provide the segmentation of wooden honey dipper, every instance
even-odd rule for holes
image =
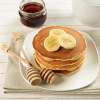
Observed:
[[[39,67],[39,66],[34,58],[34,62],[33,66],[37,68],[40,72],[40,75],[43,80],[47,83],[49,84],[53,84],[57,82],[59,78],[58,77],[52,70],[44,68]],[[29,62],[27,57],[23,49],[22,51],[23,55],[27,60]],[[34,56],[35,56],[35,55],[34,54]]]
[[[29,62],[28,64],[28,61],[25,59],[24,59],[17,54],[10,48],[9,47],[7,44],[0,44],[0,49],[4,51],[4,53],[5,51],[7,55],[8,53],[8,57],[9,56],[15,60],[17,59],[21,59],[20,60],[23,64],[23,65],[26,69],[26,77],[30,84],[33,85],[39,85],[41,83],[41,79],[39,71],[33,67],[32,66]]]
[[[52,70],[44,68],[39,67],[39,66],[36,61],[34,61],[35,63],[36,69],[37,67],[40,72],[40,74],[43,80],[47,82],[45,83],[51,84],[56,83],[58,81],[58,77]]]

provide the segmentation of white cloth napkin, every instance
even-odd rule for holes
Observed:
[[[41,90],[41,89],[37,87],[33,87],[29,86],[30,85],[26,83],[22,77],[20,73],[18,61],[17,62],[16,64],[13,60],[12,60],[9,58],[8,68],[7,69],[5,82],[4,86],[4,90],[6,93],[15,92],[37,92],[39,93],[40,91],[47,93],[51,91],[49,91]],[[100,94],[100,74],[95,81],[94,83],[93,83],[89,86],[85,88],[78,90],[66,92],[50,92],[54,94],[56,93],[60,94],[58,93],[62,94],[60,93],[64,94],[62,93],[72,94],[76,94],[74,93],[79,94]],[[100,31],[88,31],[89,34],[90,32],[90,34],[94,39],[99,50],[100,44],[100,37],[99,33]]]

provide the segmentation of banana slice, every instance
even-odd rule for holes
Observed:
[[[76,47],[76,40],[72,35],[68,34],[64,35],[62,35],[59,39],[59,43],[63,48],[68,49],[74,49],[72,48]]]
[[[52,29],[51,31],[50,29],[49,36],[54,36],[59,38],[61,35],[65,35],[66,33],[64,30],[60,29]]]
[[[59,43],[58,38],[57,38],[54,36],[48,36],[44,41],[44,46],[47,51],[56,51],[60,48],[60,44]]]

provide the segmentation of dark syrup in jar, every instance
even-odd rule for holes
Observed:
[[[29,3],[27,3],[22,6],[19,11],[20,18],[22,23],[27,26],[33,27],[37,27],[42,25],[45,21],[47,17],[46,11],[43,6],[39,3],[33,2]]]

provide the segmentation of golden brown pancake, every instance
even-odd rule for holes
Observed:
[[[71,65],[59,66],[52,65],[42,62],[40,59],[36,58],[35,57],[36,62],[40,65],[41,68],[44,68],[54,70],[64,70],[71,71],[75,69],[81,64],[82,64],[82,63],[84,60],[84,58],[79,62],[76,64]]]
[[[33,48],[38,52],[45,57],[56,59],[71,59],[76,56],[81,54],[81,53],[85,51],[86,47],[85,39],[84,38],[81,34],[81,33],[74,30],[70,28],[61,26],[52,26],[48,27],[41,29],[38,33],[34,38],[32,44],[33,44]],[[67,32],[67,33],[72,35],[76,40],[76,47],[72,49],[68,50],[69,49],[65,49],[61,47],[58,51],[52,52],[47,51],[44,47],[44,42],[45,38],[49,35],[49,31],[52,29],[57,29],[57,28],[61,29]]]
[[[55,59],[46,57],[42,55],[38,52],[37,51],[34,53],[38,55],[41,56],[42,59],[46,61],[76,61],[77,60],[82,56],[86,54],[86,49],[84,52],[80,53],[81,54],[74,57],[71,59]]]
[[[52,70],[56,73],[66,74],[69,75],[67,74],[72,74],[78,71],[80,68],[82,64],[81,63],[78,67],[71,71],[63,70]],[[37,62],[35,59],[35,64],[39,65],[38,66],[39,70],[40,68],[39,67],[41,67]]]
[[[81,66],[80,64],[80,66],[76,68],[76,69],[72,71],[62,70],[52,70],[56,73],[59,73],[67,75],[70,74],[72,74],[80,70]]]
[[[81,55],[79,59],[75,60],[66,60],[68,61],[55,60],[49,61],[45,59],[43,59],[42,55],[41,55],[36,52],[35,55],[36,58],[41,60],[41,62],[49,64],[53,66],[56,65],[54,66],[59,66],[72,65],[77,63],[81,61],[85,55],[84,53],[82,54]]]

